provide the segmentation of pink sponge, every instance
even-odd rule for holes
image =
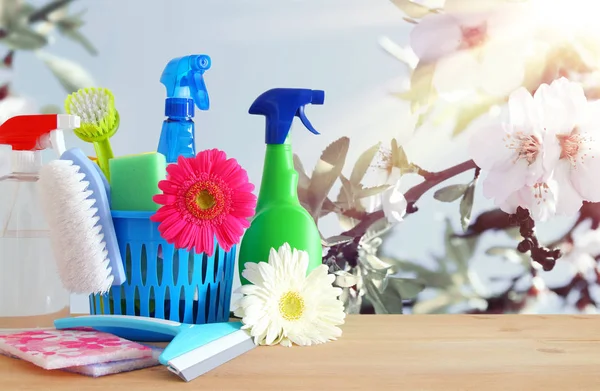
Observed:
[[[153,352],[152,358],[145,358],[131,359],[119,361],[115,361],[68,368],[64,368],[63,371],[65,371],[79,374],[93,377],[97,377],[143,369],[160,365],[158,358],[164,349],[161,348],[150,346]]]
[[[25,360],[45,369],[57,369],[132,359],[145,358],[152,358],[152,349],[146,346],[119,338],[113,335],[88,329],[79,329],[75,330],[41,330],[29,331],[12,334],[0,335],[0,350],[18,358]]]

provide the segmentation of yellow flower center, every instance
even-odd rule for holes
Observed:
[[[195,200],[196,204],[200,209],[205,210],[212,208],[215,204],[215,200],[213,196],[208,191],[204,190],[201,190],[197,195]]]
[[[295,321],[301,318],[304,313],[305,308],[305,304],[303,298],[296,292],[287,292],[280,298],[279,303],[279,310],[283,318],[289,321]]]

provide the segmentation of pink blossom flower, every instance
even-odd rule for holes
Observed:
[[[549,84],[542,84],[536,91],[533,97],[522,87],[509,97],[509,121],[501,124],[484,129],[475,135],[470,146],[471,155],[476,163],[489,173],[484,183],[484,196],[491,198],[507,213],[514,213],[517,206],[529,209],[534,219],[544,221],[555,214],[571,216],[578,212],[584,201],[600,202],[600,116],[600,102],[588,102],[581,86],[562,77]]]
[[[527,192],[514,194],[526,186],[532,188],[538,183],[545,183],[549,176],[544,169],[544,133],[535,103],[539,98],[538,93],[533,98],[524,88],[520,88],[510,95],[508,105],[508,120],[500,123],[495,123],[480,130],[472,138],[469,148],[471,156],[477,165],[488,173],[483,185],[484,195],[488,198],[494,198],[497,205],[502,205],[510,195],[514,198],[508,203],[513,204],[516,198],[520,200],[529,199]]]
[[[529,43],[530,25],[527,18],[529,9],[526,4],[518,4],[494,0],[447,0],[442,13],[426,15],[412,31],[410,37],[410,46],[421,61],[428,63],[436,62],[433,84],[441,94],[481,90],[492,95],[505,95],[522,84],[525,72],[525,59]]]
[[[547,171],[552,171],[554,176],[560,187],[560,194],[557,210],[557,214],[568,215],[573,215],[580,209],[583,201],[600,202],[600,141],[600,102],[587,102],[582,86],[565,78],[560,78],[549,85],[543,84],[536,93],[540,95],[539,106],[538,110],[542,113],[542,124],[546,131],[546,139],[544,143],[546,151],[544,164]]]
[[[160,222],[159,229],[163,238],[169,243],[173,243],[179,248],[186,248],[189,252],[193,249],[198,253],[205,253],[210,256],[214,251],[214,237],[225,251],[229,251],[234,244],[238,243],[244,231],[249,225],[249,218],[255,213],[256,197],[252,192],[255,186],[249,182],[247,173],[233,157],[228,159],[223,151],[213,149],[200,152],[195,158],[180,157],[177,163],[167,166],[168,178],[159,183],[159,187],[164,193],[154,196],[154,201],[163,206],[151,217],[152,221]]]
[[[555,180],[550,179],[544,182],[538,182],[531,186],[528,185],[524,186],[509,196],[500,206],[503,211],[507,213],[515,213],[518,206],[524,207],[528,209],[532,218],[537,221],[543,222],[548,220],[555,215],[557,210],[558,184]]]

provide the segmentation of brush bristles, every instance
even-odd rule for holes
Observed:
[[[81,122],[81,127],[75,130],[77,136],[89,139],[97,139],[104,138],[115,130],[117,114],[114,104],[114,97],[110,90],[103,88],[84,88],[68,96],[65,102],[65,109],[68,114],[79,115]]]
[[[79,172],[79,166],[75,165],[71,161],[63,160],[54,160],[44,166],[40,173],[40,180],[41,200],[44,213],[50,228],[50,236],[53,251],[61,280],[65,288],[73,293],[87,294],[108,292],[114,279],[102,231],[102,226],[98,224],[97,210],[94,206],[96,201],[92,196],[93,192],[88,190],[89,182],[85,180],[85,174]]]

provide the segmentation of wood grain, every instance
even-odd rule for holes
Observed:
[[[260,347],[187,384],[161,367],[93,379],[57,371],[47,372],[26,362],[0,357],[0,390],[8,390],[83,391],[120,389],[128,391],[213,390],[367,390],[450,391],[537,390],[600,391],[600,316],[560,316],[509,315],[493,316],[445,315],[367,316],[349,316],[340,341],[309,348]]]

